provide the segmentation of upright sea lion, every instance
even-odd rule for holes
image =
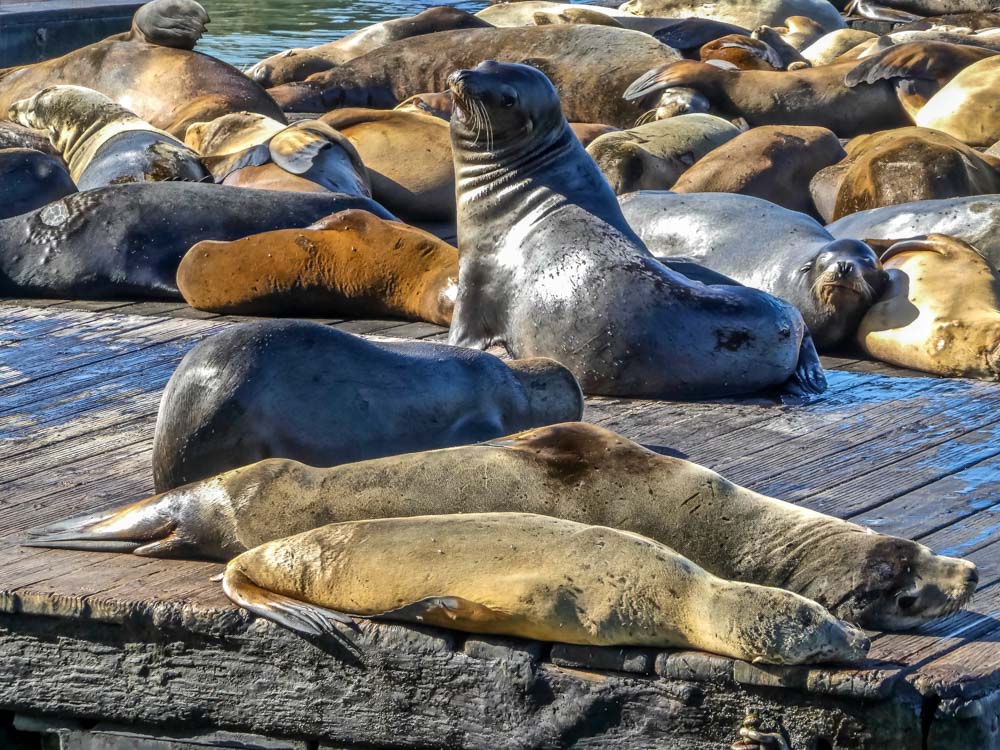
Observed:
[[[724,119],[705,114],[689,114],[652,122],[631,129],[602,136],[587,146],[587,151],[597,164],[617,195],[645,189],[665,189],[670,187],[685,170],[715,148],[739,135],[740,129]]]
[[[861,241],[836,240],[810,217],[749,196],[709,193],[684,195],[653,191],[645,191],[624,196],[620,200],[625,219],[656,256],[689,258],[740,283],[772,294],[794,305],[801,313],[819,349],[830,349],[854,334],[858,323],[883,287],[886,279],[874,251]]]
[[[448,75],[457,69],[472,66],[486,59],[525,61],[549,75],[560,94],[565,114],[570,121],[603,123],[619,127],[632,127],[644,110],[620,97],[630,82],[645,70],[679,59],[678,52],[639,32],[600,26],[561,25],[540,27],[475,29],[442,32],[395,42],[324,73],[315,74],[304,81],[268,90],[288,111],[321,112],[348,106],[391,108],[408,97],[423,92],[444,90]]]
[[[348,139],[325,123],[318,120],[303,120],[283,128],[265,141],[246,150],[225,156],[205,157],[204,162],[219,183],[246,188],[307,192],[334,192],[371,197],[371,185],[367,169],[356,149]]]
[[[321,468],[279,458],[262,461],[122,507],[81,516],[30,533],[33,545],[128,552],[146,556],[207,558],[226,561],[257,545],[334,522],[431,514],[498,512],[539,513],[582,523],[608,526],[655,538],[719,577],[787,589],[819,602],[844,619],[872,628],[906,628],[956,611],[970,598],[977,579],[972,563],[936,555],[918,543],[873,532],[867,528],[750,491],[697,464],[653,452],[606,429],[582,422],[544,427],[480,444]]]
[[[453,221],[455,216],[455,184],[448,124],[441,119],[430,115],[402,111],[346,108],[332,111],[320,119],[348,139],[358,152],[370,175],[373,197],[403,219],[413,221]]]
[[[449,326],[457,288],[458,258],[457,249],[420,230],[397,222],[384,221],[363,210],[348,210],[333,215],[303,230],[280,230],[255,234],[232,242],[202,241],[190,248],[177,269],[177,285],[186,302],[196,308],[224,314],[378,317],[396,316]]]
[[[460,9],[448,6],[434,6],[414,15],[373,24],[334,41],[308,48],[289,49],[258,62],[246,71],[246,75],[266,88],[304,79],[314,73],[324,71],[398,40],[447,30],[473,28],[491,28],[490,23]]]
[[[915,121],[919,126],[940,130],[973,146],[988,146],[1000,139],[1000,105],[997,98],[997,92],[1000,85],[1000,57],[993,56],[980,61],[964,69],[930,99],[915,116]]]
[[[552,360],[537,358],[505,363],[489,354],[421,341],[374,342],[313,323],[301,321],[267,321],[234,326],[197,344],[184,358],[166,386],[160,406],[153,445],[153,477],[159,492],[268,457],[290,457],[324,466],[485,440],[530,427],[579,418],[584,404],[579,387],[568,370]]]
[[[754,196],[793,210],[816,215],[809,189],[810,181],[817,172],[838,162],[846,155],[836,135],[826,128],[801,126],[760,126],[741,134],[715,149],[697,161],[677,179],[671,190],[680,193],[722,192]]]
[[[881,299],[868,311],[858,330],[858,342],[869,355],[896,365],[951,377],[970,377],[1000,381],[1000,274],[970,245],[954,238],[932,234],[921,240],[911,240],[895,244],[881,257],[891,280]]]
[[[214,119],[223,114],[242,110],[256,112],[284,121],[281,111],[261,87],[232,66],[210,57],[190,50],[204,31],[209,16],[196,0],[152,0],[137,11],[130,31],[73,51],[61,57],[30,65],[0,70],[0,112],[6,112],[13,102],[30,97],[47,87],[62,84],[86,86],[110,97],[153,125],[181,139],[189,123]]]
[[[825,0],[718,0],[712,3],[705,3],[700,0],[629,0],[621,6],[621,10],[640,16],[679,17],[695,16],[738,25],[752,30],[762,25],[779,26],[791,16],[803,16],[816,22],[827,31],[846,27],[845,21],[833,6]]]
[[[893,86],[885,80],[870,85],[848,87],[843,77],[857,65],[855,61],[789,71],[733,71],[698,62],[682,61],[651,70],[633,82],[624,93],[627,99],[652,105],[674,93],[679,93],[682,105],[674,112],[707,111],[729,118],[742,117],[752,126],[767,125],[800,125],[826,127],[842,137],[908,124],[910,120],[898,99]]]
[[[368,198],[330,193],[311,195],[271,191],[252,191],[201,183],[151,182],[112,186],[70,195],[32,212],[0,221],[0,296],[63,298],[67,299],[180,298],[176,283],[176,270],[185,251],[202,239],[230,240],[258,232],[307,225],[336,211],[357,207],[389,219],[394,217]]]
[[[0,220],[29,212],[77,191],[72,179],[60,160],[48,154],[25,148],[2,148],[0,152]]]
[[[837,238],[900,239],[932,234],[941,234],[963,240],[974,247],[990,261],[994,268],[1000,268],[1000,195],[995,195],[920,201],[853,213],[827,226],[827,230]]]
[[[908,127],[857,137],[848,143],[846,159],[817,173],[811,182],[810,189],[816,205],[825,221],[833,221],[853,212],[921,200],[1000,193],[1000,158],[982,154],[940,131],[916,127]]]
[[[234,154],[265,142],[287,126],[283,121],[279,121],[258,113],[246,112],[236,112],[227,114],[210,121],[193,123],[187,128],[184,138],[186,144],[203,156],[222,156]]]
[[[864,42],[879,38],[873,32],[857,29],[846,28],[848,29],[839,29],[828,33],[801,51],[802,56],[811,62],[813,66],[820,66],[827,65],[835,61],[840,56]]]
[[[711,575],[666,546],[634,534],[537,515],[504,513],[412,517],[333,524],[256,548],[230,562],[223,577],[223,590],[235,603],[304,635],[338,634],[334,622],[351,622],[343,613],[421,623],[465,631],[598,646],[678,647],[701,649],[757,663],[794,664],[824,662],[853,663],[863,661],[870,644],[862,631],[837,619],[815,602],[782,590],[726,581]]]
[[[624,220],[608,182],[568,128],[554,86],[534,67],[486,61],[475,69],[455,72],[449,82],[456,108],[451,127],[458,193],[458,237],[460,253],[460,283],[450,333],[450,343],[479,348],[503,343],[513,356],[550,356],[560,361],[576,374],[585,392],[659,398],[699,398],[746,393],[779,385],[801,393],[822,392],[826,382],[798,312],[770,296],[741,287],[705,286],[674,273],[655,260]]]
[[[7,114],[9,118],[26,126],[46,131],[53,146],[59,150],[69,167],[71,176],[81,191],[109,185],[150,181],[201,181],[209,176],[196,153],[168,133],[152,126],[121,105],[99,92],[79,86],[60,85],[47,88],[29,98],[14,103]]]

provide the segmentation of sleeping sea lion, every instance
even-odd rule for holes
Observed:
[[[883,295],[862,320],[857,336],[858,342],[869,356],[900,366],[950,377],[968,377],[1000,381],[1000,274],[969,244],[947,236],[931,234],[924,239],[898,242],[883,254],[882,259],[891,279]]]
[[[262,88],[230,65],[191,50],[204,31],[209,16],[196,0],[154,0],[137,9],[130,31],[73,51],[61,57],[30,65],[0,70],[0,112],[6,112],[15,101],[27,98],[50,86],[62,84],[85,86],[107,95],[146,121],[178,138],[183,138],[187,126],[193,122],[210,120],[227,113],[241,110],[258,112],[283,122],[285,116]]]
[[[879,38],[873,32],[857,29],[846,28],[833,31],[826,34],[801,51],[802,56],[808,60],[813,66],[820,66],[827,65],[835,61],[840,56],[864,42]]]
[[[200,241],[187,252],[177,270],[177,286],[190,306],[222,314],[263,315],[345,316],[367,318],[393,316],[449,326],[458,278],[458,250],[424,231],[396,222],[384,221],[361,209],[336,213],[303,230],[280,230],[255,234],[232,242]]]
[[[421,341],[372,341],[306,321],[263,321],[231,327],[198,343],[185,357],[167,384],[161,401],[153,444],[153,478],[159,492],[268,457],[290,457],[324,466],[484,440],[531,427],[580,418],[583,402],[579,387],[567,369],[550,359],[534,358],[506,363],[489,354]]]
[[[32,211],[77,191],[75,184],[60,160],[48,154],[28,148],[2,148],[0,152],[0,220]]]
[[[920,126],[939,130],[949,134],[968,144],[975,146],[988,146],[1000,139],[1000,105],[997,98],[997,92],[1000,85],[1000,57],[993,56],[971,65],[960,72],[928,101],[916,114],[915,121]]]
[[[749,70],[784,70],[786,65],[774,49],[763,41],[742,35],[726,35],[704,45],[699,49],[699,59],[704,62],[720,61],[726,64],[719,66],[726,69]]]
[[[763,25],[780,26],[791,16],[802,16],[817,22],[826,32],[845,27],[846,23],[834,7],[825,0],[718,0],[712,3],[706,3],[701,0],[629,0],[621,6],[621,10],[640,16],[677,17],[695,16],[738,25],[750,29],[755,29]]]
[[[84,190],[116,184],[152,181],[201,181],[208,177],[208,173],[202,165],[197,154],[171,135],[149,124],[110,98],[96,91],[78,86],[60,85],[47,88],[29,98],[13,103],[7,117],[25,126],[46,131],[52,144],[62,155],[78,188]]]
[[[195,557],[226,561],[263,543],[336,522],[430,514],[501,512],[539,513],[587,524],[609,526],[656,539],[719,577],[787,589],[823,604],[838,616],[866,627],[901,630],[956,611],[970,598],[976,583],[976,567],[969,562],[936,555],[916,542],[877,533],[870,529],[750,491],[697,464],[653,452],[605,428],[581,422],[547,426],[476,445],[402,455],[327,468],[315,468],[287,459],[268,459],[122,507],[92,513],[30,532],[31,545],[129,552],[144,556]]]

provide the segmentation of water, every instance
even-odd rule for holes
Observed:
[[[207,32],[195,48],[243,69],[264,58],[290,47],[306,47],[329,42],[376,22],[412,15],[435,5],[451,5],[474,13],[486,6],[485,0],[275,0],[200,0],[212,17]]]

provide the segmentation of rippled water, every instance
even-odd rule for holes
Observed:
[[[331,41],[376,22],[415,14],[434,5],[451,5],[473,12],[485,7],[486,1],[404,0],[200,0],[211,16],[208,32],[198,43],[197,50],[212,55],[241,68],[245,68],[263,58],[290,47],[306,47]]]

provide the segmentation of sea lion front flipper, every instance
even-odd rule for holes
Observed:
[[[822,394],[828,387],[827,379],[811,336],[807,331],[803,337],[798,361],[794,372],[783,387],[783,392],[796,397],[808,397]]]
[[[425,598],[398,608],[375,615],[375,617],[409,622],[415,622],[449,628],[454,628],[461,625],[475,625],[494,621],[502,617],[501,613],[482,604],[460,597],[438,596]]]

